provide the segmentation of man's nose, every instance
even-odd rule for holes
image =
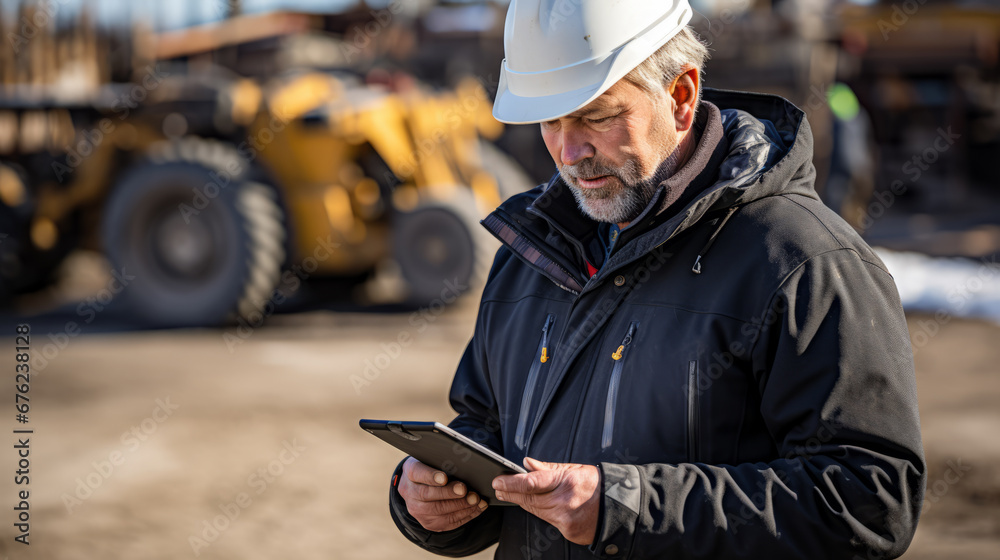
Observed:
[[[563,133],[561,154],[560,155],[563,165],[574,165],[585,159],[593,157],[596,153],[595,149],[586,136],[575,131],[569,130]]]

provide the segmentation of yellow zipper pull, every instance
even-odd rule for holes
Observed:
[[[547,352],[547,348],[543,346],[540,359],[541,363],[545,363],[548,359]]]
[[[612,356],[613,359],[617,361],[621,359],[624,348],[624,344],[619,346],[617,350]]]

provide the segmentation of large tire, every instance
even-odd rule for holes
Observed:
[[[250,178],[250,167],[245,161],[236,175],[229,173],[222,159],[236,154],[230,149],[200,150],[194,156],[190,145],[205,141],[189,141],[185,149],[167,150],[126,173],[108,197],[102,227],[102,242],[114,270],[128,281],[123,294],[128,310],[143,323],[155,326],[214,326],[256,313],[266,314],[274,309],[272,299],[285,257],[286,222],[274,189]]]
[[[407,302],[416,305],[424,305],[440,300],[448,303],[462,293],[476,291],[484,283],[498,244],[479,223],[480,217],[473,195],[464,187],[456,187],[453,196],[445,200],[425,200],[412,211],[395,214],[392,233],[393,255],[408,289]]]

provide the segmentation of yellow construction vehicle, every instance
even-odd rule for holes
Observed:
[[[316,278],[370,279],[377,270],[395,277],[406,302],[425,303],[441,298],[447,303],[484,276],[494,249],[477,220],[506,196],[531,185],[519,178],[500,185],[482,159],[498,160],[487,140],[501,134],[485,90],[471,78],[449,92],[431,92],[416,86],[400,92],[370,85],[346,72],[296,70],[265,80],[243,79],[208,65],[198,71],[151,63],[137,71],[130,83],[104,84],[85,97],[66,101],[50,83],[28,91],[16,85],[3,88],[0,102],[0,162],[0,292],[9,296],[39,287],[69,251],[80,246],[105,251],[113,271],[131,278],[122,296],[135,316],[158,325],[202,325],[266,316],[304,281]],[[501,176],[519,177],[511,161],[500,162],[510,168]]]

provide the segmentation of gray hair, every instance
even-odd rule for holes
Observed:
[[[641,89],[658,97],[666,94],[665,88],[686,69],[692,67],[696,68],[700,78],[704,73],[704,65],[709,56],[708,47],[689,26],[685,26],[679,33],[669,40],[654,53],[623,78]],[[699,82],[698,98],[695,104],[696,111],[701,99],[702,88]]]

